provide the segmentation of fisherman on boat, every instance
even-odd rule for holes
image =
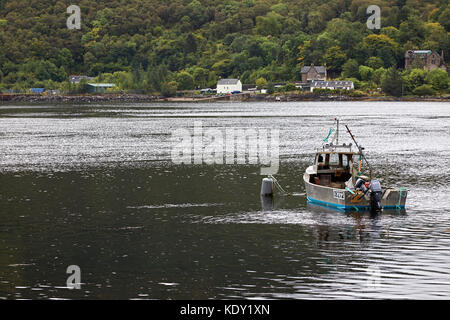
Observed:
[[[312,166],[308,167],[304,175],[304,179],[308,202],[321,205],[337,208],[343,210],[363,210],[380,211],[384,208],[400,209],[405,207],[407,192],[405,188],[382,188],[380,181],[374,178],[371,167],[363,152],[364,148],[359,145],[347,125],[346,128],[356,147],[357,151],[352,150],[353,144],[339,144],[339,120],[335,119],[337,126],[336,130],[331,129],[326,139],[324,139],[325,144],[320,148],[316,152],[315,160]],[[364,162],[368,170],[368,176],[363,175],[363,164]],[[358,165],[356,169],[354,166],[354,161],[357,157]],[[336,132],[330,143],[328,141],[333,132]]]

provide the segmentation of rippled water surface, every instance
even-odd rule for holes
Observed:
[[[450,103],[355,102],[351,103],[309,102],[302,103],[135,104],[63,105],[0,105],[0,299],[66,299],[200,299],[397,298],[450,298]],[[343,213],[307,204],[301,176],[313,158],[313,151],[326,136],[335,116],[349,124],[382,181],[409,188],[406,212],[387,211],[375,216],[365,213]],[[206,129],[215,128],[222,132],[229,128],[280,129],[280,168],[277,178],[284,188],[296,194],[291,197],[276,197],[273,203],[262,203],[259,195],[261,178],[257,165],[176,165],[171,160],[174,130],[182,128],[192,130],[196,120]],[[66,268],[77,264],[81,269],[81,290],[68,290]]]

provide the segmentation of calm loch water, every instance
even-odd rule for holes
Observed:
[[[450,298],[450,103],[417,103],[357,102],[351,103],[310,102],[302,103],[133,104],[65,105],[0,105],[0,299],[255,299],[386,298]],[[409,189],[406,212],[390,211],[374,216],[367,213],[343,213],[307,204],[301,175],[313,159],[313,151],[326,136],[335,116],[347,123],[366,150],[368,158],[382,181]],[[280,129],[280,168],[277,178],[284,188],[296,194],[291,197],[276,197],[273,203],[261,203],[259,166],[253,165],[176,165],[171,161],[172,131],[182,128],[192,130],[195,121],[201,121],[204,128],[215,128],[222,132],[229,128]],[[77,264],[81,270],[81,289],[68,290],[66,268]]]

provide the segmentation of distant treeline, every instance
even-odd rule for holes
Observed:
[[[68,75],[75,74],[94,76],[98,81],[117,83],[117,90],[170,94],[177,90],[188,90],[196,88],[214,87],[219,77],[241,77],[242,83],[258,83],[268,86],[276,82],[295,82],[301,79],[301,66],[310,64],[327,65],[330,77],[353,79],[358,90],[371,91],[381,88],[387,94],[431,94],[448,92],[448,74],[440,70],[429,72],[416,69],[405,71],[394,69],[403,68],[405,51],[413,49],[427,49],[443,53],[448,62],[450,21],[450,10],[446,0],[176,0],[169,1],[163,0],[74,0],[0,0],[0,89],[25,90],[32,87],[42,87],[66,91],[81,90],[68,85]],[[66,8],[74,3],[81,8],[81,30],[68,30]],[[376,4],[381,8],[381,30],[368,30],[366,23],[369,16],[366,12],[367,6]]]

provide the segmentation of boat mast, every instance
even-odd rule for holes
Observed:
[[[346,124],[345,126],[347,130],[347,131],[351,137],[359,151],[362,157],[366,163],[369,169],[371,179],[372,177],[372,170],[370,165],[368,161],[363,152],[363,148],[362,147],[358,145],[355,138],[350,130]]]

